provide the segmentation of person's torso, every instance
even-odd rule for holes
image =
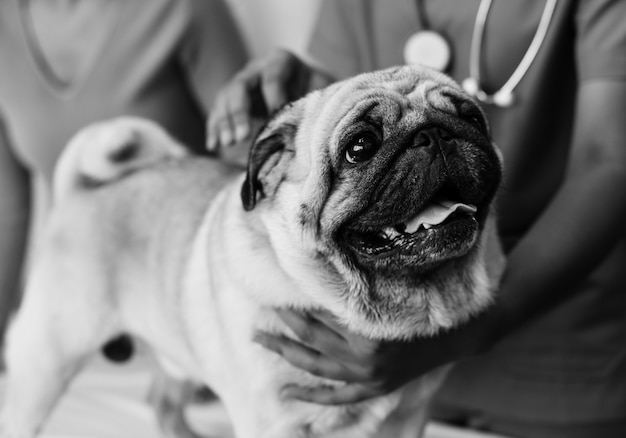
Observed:
[[[69,83],[63,83],[54,70],[55,59],[48,56],[63,56],[63,51],[52,52],[51,47],[38,40],[46,32],[37,32],[33,27],[33,17],[25,2],[14,0],[2,0],[0,6],[0,112],[15,152],[30,170],[49,181],[57,158],[70,137],[82,127],[92,122],[127,114],[148,117],[162,124],[179,139],[189,145],[200,148],[204,137],[204,117],[192,95],[176,55],[184,33],[187,13],[183,2],[164,0],[102,1],[102,15],[108,17],[99,24],[108,27],[94,32],[92,54],[89,45],[83,44],[80,49],[85,51],[86,62],[80,65],[79,72]],[[98,15],[98,8],[92,8],[90,13]],[[91,20],[92,25],[100,20]]]

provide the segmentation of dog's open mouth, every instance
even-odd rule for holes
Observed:
[[[478,233],[477,207],[473,205],[441,198],[436,198],[431,201],[419,212],[409,220],[374,230],[349,230],[346,234],[346,241],[359,255],[376,258],[396,256],[416,256],[420,260],[431,262],[435,259],[456,257],[466,253],[475,243]]]

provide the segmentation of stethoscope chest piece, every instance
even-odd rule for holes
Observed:
[[[444,37],[440,34],[436,32],[428,30],[422,30],[415,33],[408,38],[404,46],[403,53],[404,59],[407,64],[419,64],[427,66],[442,72],[446,70],[450,62],[451,56],[451,51],[450,46]]]

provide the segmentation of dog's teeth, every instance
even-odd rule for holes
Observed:
[[[392,227],[387,227],[382,230],[382,234],[384,234],[388,239],[392,239],[400,235],[400,233],[396,228]]]
[[[377,233],[377,234],[379,237],[385,240],[390,240],[392,237],[384,230],[382,230]]]
[[[411,234],[412,234],[418,231],[420,227],[421,224],[417,221],[410,221],[405,228],[405,232]]]
[[[422,226],[427,230],[429,230],[432,226],[432,225],[427,223],[423,223]]]

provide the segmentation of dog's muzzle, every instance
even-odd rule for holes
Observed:
[[[392,178],[404,178],[403,193],[398,193],[397,184],[392,185],[396,190],[380,193],[370,207],[344,226],[340,238],[361,265],[400,268],[405,266],[415,270],[424,271],[435,267],[446,261],[464,256],[475,247],[479,239],[481,227],[488,213],[489,206],[500,178],[499,163],[494,153],[476,153],[492,146],[485,142],[474,144],[439,127],[417,131],[412,142],[403,153],[402,160],[411,160],[415,163],[408,172]],[[475,167],[487,170],[476,172]],[[387,173],[393,174],[398,169],[393,169]]]

